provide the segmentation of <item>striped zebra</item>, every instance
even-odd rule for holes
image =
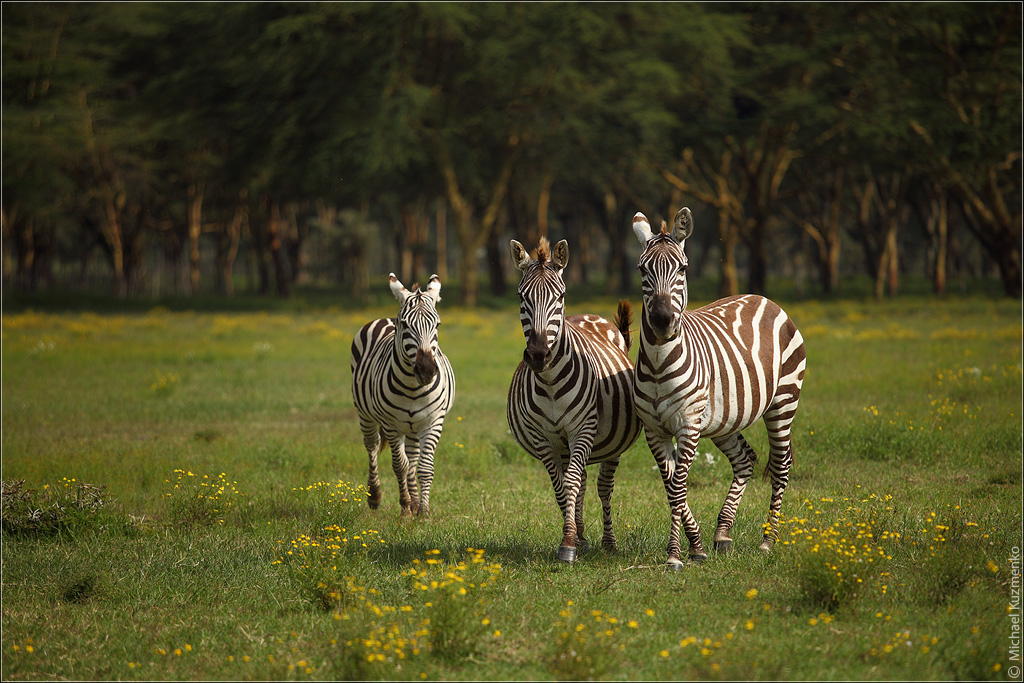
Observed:
[[[628,302],[620,301],[614,324],[596,315],[565,316],[564,303],[565,285],[561,274],[568,261],[568,245],[564,239],[555,245],[553,256],[547,239],[541,238],[534,261],[518,241],[510,242],[512,262],[523,274],[519,289],[520,315],[527,346],[512,379],[507,404],[507,419],[514,438],[528,452],[543,463],[551,479],[557,502],[564,518],[563,536],[557,555],[560,560],[571,562],[590,546],[584,537],[583,504],[586,487],[586,465],[600,463],[598,489],[603,515],[602,547],[611,551],[615,548],[610,501],[620,455],[637,440],[641,427],[632,402],[632,364],[628,358],[630,311]]]
[[[643,308],[640,347],[636,366],[634,392],[636,407],[645,427],[647,441],[659,467],[668,498],[671,518],[667,565],[680,569],[680,524],[688,537],[690,560],[701,561],[706,557],[697,523],[687,504],[687,476],[700,437],[708,437],[730,459],[734,477],[718,519],[714,540],[716,551],[728,552],[732,541],[730,534],[741,497],[753,471],[756,455],[740,432],[763,417],[771,450],[765,476],[771,475],[772,489],[768,518],[760,549],[770,551],[778,537],[778,519],[792,461],[791,426],[796,412],[805,369],[805,352],[802,337],[793,321],[778,305],[763,297],[751,295],[727,297],[696,310],[687,311],[686,257],[683,246],[693,229],[692,213],[685,206],[677,213],[670,233],[663,222],[659,235],[653,233],[644,214],[635,214],[632,227],[644,248],[637,265],[642,277]]]
[[[377,459],[385,441],[391,447],[393,468],[398,481],[400,507],[403,515],[429,515],[430,490],[433,479],[433,456],[441,434],[445,416],[452,406],[456,384],[452,367],[438,345],[437,329],[440,323],[435,303],[440,300],[441,283],[437,275],[432,276],[425,291],[419,290],[418,284],[409,292],[393,273],[388,276],[391,290],[401,304],[398,318],[375,320],[363,326],[352,342],[352,390],[365,446],[369,455],[368,506],[376,510],[382,497]]]

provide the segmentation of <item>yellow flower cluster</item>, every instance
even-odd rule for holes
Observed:
[[[204,523],[215,521],[220,524],[224,524],[226,515],[238,507],[239,501],[244,495],[236,488],[237,482],[228,479],[226,473],[222,472],[215,476],[207,474],[196,474],[190,470],[174,469],[174,479],[165,479],[166,489],[162,496],[168,500],[174,514],[187,520]]]
[[[24,645],[14,644],[12,649],[15,653],[19,653],[34,654],[35,650],[35,644],[32,638],[26,638],[22,644]]]
[[[183,647],[177,647],[169,650],[166,648],[154,648],[154,654],[161,656],[168,656],[168,655],[180,657],[187,653],[192,652],[193,646],[186,642]],[[132,662],[129,662],[129,667],[133,668],[140,665],[137,663],[133,664]]]
[[[414,559],[411,566],[401,574],[408,577],[413,591],[413,603],[396,606],[378,603],[379,590],[355,585],[351,578],[346,579],[345,592],[353,606],[335,614],[335,620],[349,621],[361,618],[368,621],[368,630],[365,636],[347,640],[348,647],[357,648],[366,664],[392,663],[430,651],[437,653],[464,647],[472,647],[479,636],[500,637],[501,631],[494,628],[489,617],[481,613],[483,598],[473,599],[472,594],[477,594],[500,577],[503,569],[499,563],[486,561],[484,549],[469,548],[465,559],[453,563],[442,560],[439,549],[427,550],[425,560]]]
[[[83,313],[74,318],[67,315],[39,313],[32,311],[28,311],[13,315],[4,315],[2,324],[5,331],[12,330],[26,331],[30,330],[55,329],[61,329],[81,337],[95,337],[105,334],[111,335],[119,334],[127,323],[127,319],[121,316],[101,316],[94,313]]]
[[[904,629],[895,632],[886,643],[878,643],[869,651],[869,655],[880,657],[896,653],[918,651],[922,654],[928,654],[939,641],[938,637],[925,634],[913,638],[909,629]]]
[[[789,533],[783,536],[782,545],[793,547],[796,564],[800,567],[805,590],[823,605],[834,606],[862,594],[867,582],[874,578],[892,558],[884,546],[888,541],[899,539],[899,533],[880,528],[879,511],[892,511],[891,496],[871,494],[861,501],[844,500],[848,504],[837,520],[829,524],[824,520],[811,517],[781,519],[781,523]],[[821,514],[808,499],[804,499],[803,507],[817,516]],[[822,502],[831,503],[832,499],[822,497]]]
[[[180,380],[180,376],[174,373],[163,373],[158,369],[155,370],[156,380],[150,386],[150,391],[159,396],[167,396],[173,392]]]
[[[557,636],[553,642],[550,663],[561,679],[601,679],[617,665],[619,653],[627,650],[628,644],[641,633],[644,619],[654,617],[656,613],[653,608],[645,608],[642,613],[634,618],[619,617],[599,609],[584,609],[577,606],[573,600],[569,600],[559,611],[559,618],[555,623]],[[668,650],[658,652],[659,657],[667,658],[670,654]]]
[[[487,587],[489,579],[497,578],[503,569],[500,563],[487,563],[484,559],[484,549],[467,548],[467,559],[461,560],[454,564],[447,563],[439,557],[441,550],[435,549],[426,551],[427,558],[423,561],[414,558],[411,568],[402,574],[411,578],[411,585],[414,590],[423,592],[440,591],[459,596],[466,595],[470,589]],[[472,576],[468,576],[470,568],[478,569]]]
[[[719,659],[726,662],[731,661],[730,657],[724,653],[729,649],[725,646],[737,638],[737,633],[733,630],[729,630],[723,635],[715,637],[706,636],[702,637],[691,635],[679,640],[678,645],[678,655],[696,657],[695,664],[698,670],[706,673],[719,674],[723,671]],[[756,617],[752,615],[742,623],[741,635],[744,631],[754,631],[756,624]],[[744,593],[747,599],[752,601],[758,594],[757,589],[753,588]],[[763,611],[769,611],[772,607],[767,604],[762,604]],[[660,656],[667,656],[672,653],[663,650]]]
[[[385,543],[378,531],[370,529],[351,531],[339,525],[329,525],[322,530],[327,533],[315,537],[303,534],[292,540],[287,545],[288,549],[272,564],[281,564],[289,561],[298,563],[298,568],[307,569],[314,565],[318,566],[331,565],[331,570],[337,570],[335,563],[340,555],[350,549],[365,549]]]
[[[413,610],[411,605],[394,606],[378,604],[376,600],[380,593],[375,589],[356,585],[351,577],[346,577],[345,593],[351,598],[355,605],[342,612],[335,612],[334,619],[347,622],[361,616],[369,620],[366,636],[351,639],[346,642],[347,647],[358,649],[363,660],[368,664],[393,662],[420,655],[424,648],[423,644],[430,635],[430,618],[411,619],[410,614]]]
[[[873,418],[877,418],[884,419],[886,425],[898,427],[905,427],[911,432],[916,430],[920,431],[924,428],[920,426],[915,426],[913,420],[907,417],[903,414],[897,411],[888,412],[886,415],[882,415],[877,407],[873,405],[863,407],[861,410]],[[884,423],[877,422],[872,424],[872,429],[876,429],[878,425]]]
[[[358,485],[342,480],[333,483],[324,481],[312,483],[308,486],[295,488],[295,491],[307,492],[321,495],[331,502],[342,503],[348,503],[352,502],[360,504],[364,502],[368,496],[366,485]]]

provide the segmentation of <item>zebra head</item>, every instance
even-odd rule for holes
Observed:
[[[440,299],[441,284],[437,275],[432,275],[426,290],[421,292],[417,283],[410,292],[392,272],[389,276],[390,289],[401,304],[400,312],[396,320],[396,346],[397,356],[404,365],[411,366],[414,375],[422,387],[433,381],[439,369],[433,355],[438,349],[437,329],[440,323],[439,316],[436,310],[436,304]]]
[[[510,241],[510,251],[513,263],[524,274],[518,289],[521,304],[520,315],[527,346],[524,352],[524,360],[534,372],[539,373],[548,368],[553,360],[553,350],[562,330],[564,322],[564,305],[565,285],[561,274],[568,261],[568,244],[564,239],[556,244],[552,256],[548,240],[542,237],[538,245],[536,261],[531,258],[519,241]]]
[[[633,228],[644,249],[638,261],[638,269],[641,275],[644,319],[659,341],[670,341],[679,334],[682,317],[687,305],[687,286],[685,272],[688,265],[683,244],[693,231],[693,219],[689,208],[683,207],[676,215],[670,233],[663,221],[660,233],[654,234],[646,217],[640,211],[633,217]]]

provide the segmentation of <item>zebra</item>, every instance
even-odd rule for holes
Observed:
[[[762,296],[748,295],[728,297],[688,312],[685,243],[694,228],[690,210],[684,207],[676,214],[671,232],[663,222],[659,235],[653,233],[646,217],[638,212],[633,219],[633,228],[644,249],[637,262],[642,280],[643,305],[640,346],[635,371],[634,397],[650,449],[662,476],[670,509],[670,529],[667,566],[680,570],[680,524],[688,537],[690,560],[699,562],[706,558],[697,523],[687,504],[687,476],[700,437],[708,437],[728,457],[733,469],[732,483],[718,518],[713,547],[719,552],[728,552],[732,544],[731,531],[740,499],[753,471],[756,454],[740,433],[762,417],[767,428],[770,450],[765,476],[771,475],[772,489],[768,516],[760,549],[768,553],[778,538],[778,520],[792,462],[791,426],[797,409],[806,363],[803,339],[792,319],[776,304]]]
[[[441,434],[445,416],[452,406],[455,392],[455,379],[451,365],[439,346],[437,332],[440,322],[436,307],[440,297],[441,281],[433,274],[425,291],[416,284],[410,292],[392,272],[389,276],[390,289],[400,303],[398,318],[375,320],[364,325],[354,339],[351,348],[352,390],[365,446],[369,456],[368,504],[371,509],[379,508],[382,495],[377,459],[385,441],[391,447],[393,468],[398,481],[401,512],[404,517],[414,514],[429,516],[430,491],[434,475],[433,456]]]
[[[556,244],[552,255],[547,238],[541,238],[534,261],[518,241],[510,241],[512,262],[523,274],[519,289],[521,322],[527,343],[524,355],[512,378],[507,403],[507,420],[515,440],[546,467],[564,520],[563,537],[556,557],[570,563],[590,546],[583,535],[583,504],[586,487],[586,465],[600,463],[598,486],[603,515],[602,547],[614,551],[616,540],[612,527],[610,502],[620,455],[636,441],[641,428],[632,400],[632,364],[627,355],[631,344],[629,328],[631,313],[628,301],[620,301],[614,324],[596,315],[564,316],[565,285],[561,274],[568,261],[568,244],[564,239]]]

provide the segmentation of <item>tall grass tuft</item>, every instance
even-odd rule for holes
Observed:
[[[79,532],[104,526],[116,518],[103,513],[113,501],[106,495],[106,486],[96,486],[73,479],[62,478],[56,485],[45,484],[42,491],[25,487],[25,480],[2,481],[2,528],[5,533],[17,536],[37,535],[46,536],[64,532]]]

